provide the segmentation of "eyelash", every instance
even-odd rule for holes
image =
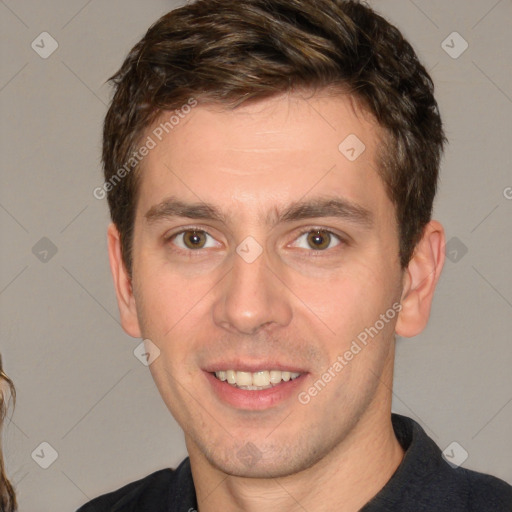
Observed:
[[[312,256],[316,256],[331,251],[340,245],[347,245],[347,241],[341,236],[331,230],[320,227],[311,227],[300,231],[293,241],[295,241],[304,235],[317,231],[320,231],[333,237],[338,240],[339,244],[330,249],[317,250],[313,249],[307,250],[303,249],[303,250],[312,254]],[[198,226],[191,226],[166,236],[165,237],[165,242],[171,242],[176,237],[190,231],[197,231],[205,234],[213,238],[214,238],[205,228]],[[173,248],[173,251],[183,254],[189,255],[190,257],[199,256],[201,255],[201,249],[194,250],[190,249],[183,249],[179,248]]]

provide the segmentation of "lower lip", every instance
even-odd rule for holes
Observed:
[[[270,388],[259,390],[246,390],[238,388],[218,379],[211,372],[204,372],[213,389],[214,392],[221,401],[230,405],[236,408],[248,410],[263,410],[277,405],[297,395],[297,390],[301,386],[302,381],[306,374],[302,374],[295,379],[285,382],[281,380],[281,383]]]

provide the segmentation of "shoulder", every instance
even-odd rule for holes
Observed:
[[[449,462],[434,441],[428,436],[420,425],[410,418],[394,414],[392,418],[395,434],[405,452],[403,460],[388,483],[364,511],[404,511],[414,510],[418,512],[436,511],[463,512],[512,512],[512,487],[499,478],[455,465]]]
[[[465,478],[468,491],[468,503],[470,511],[481,512],[487,511],[498,512],[512,512],[512,486],[499,478],[486,474],[465,469],[462,470],[460,478]]]
[[[151,510],[158,512],[157,505],[166,506],[169,489],[175,473],[172,469],[167,468],[155,472],[143,478],[128,484],[112,492],[99,496],[81,507],[75,512],[128,512],[140,510],[139,505],[152,506]]]
[[[507,483],[493,476],[460,467],[454,468],[445,463],[446,467],[440,468],[437,473],[431,474],[425,487],[407,502],[417,504],[417,511],[435,510],[439,512],[443,511],[458,512],[512,512],[512,487]]]

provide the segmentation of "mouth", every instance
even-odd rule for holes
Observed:
[[[203,370],[204,374],[212,392],[221,402],[235,409],[258,411],[275,407],[280,405],[293,404],[293,398],[304,384],[308,372],[298,367],[285,366],[277,363],[269,363],[265,364],[257,363],[225,362]]]
[[[282,383],[297,379],[301,374],[300,372],[273,370],[264,370],[255,372],[251,372],[235,370],[222,370],[220,371],[211,372],[219,381],[224,382],[236,388],[251,391],[257,391],[269,389]]]

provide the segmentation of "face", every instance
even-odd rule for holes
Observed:
[[[285,476],[311,466],[342,443],[363,418],[376,414],[389,404],[389,377],[392,371],[394,329],[401,292],[402,275],[398,258],[398,235],[393,206],[376,171],[377,129],[371,118],[356,109],[348,97],[313,96],[306,100],[298,96],[282,96],[232,110],[199,104],[149,154],[143,163],[133,242],[133,305],[122,321],[128,333],[151,340],[151,347],[160,354],[149,367],[164,401],[185,432],[189,452],[196,450],[213,466],[235,476]]]

